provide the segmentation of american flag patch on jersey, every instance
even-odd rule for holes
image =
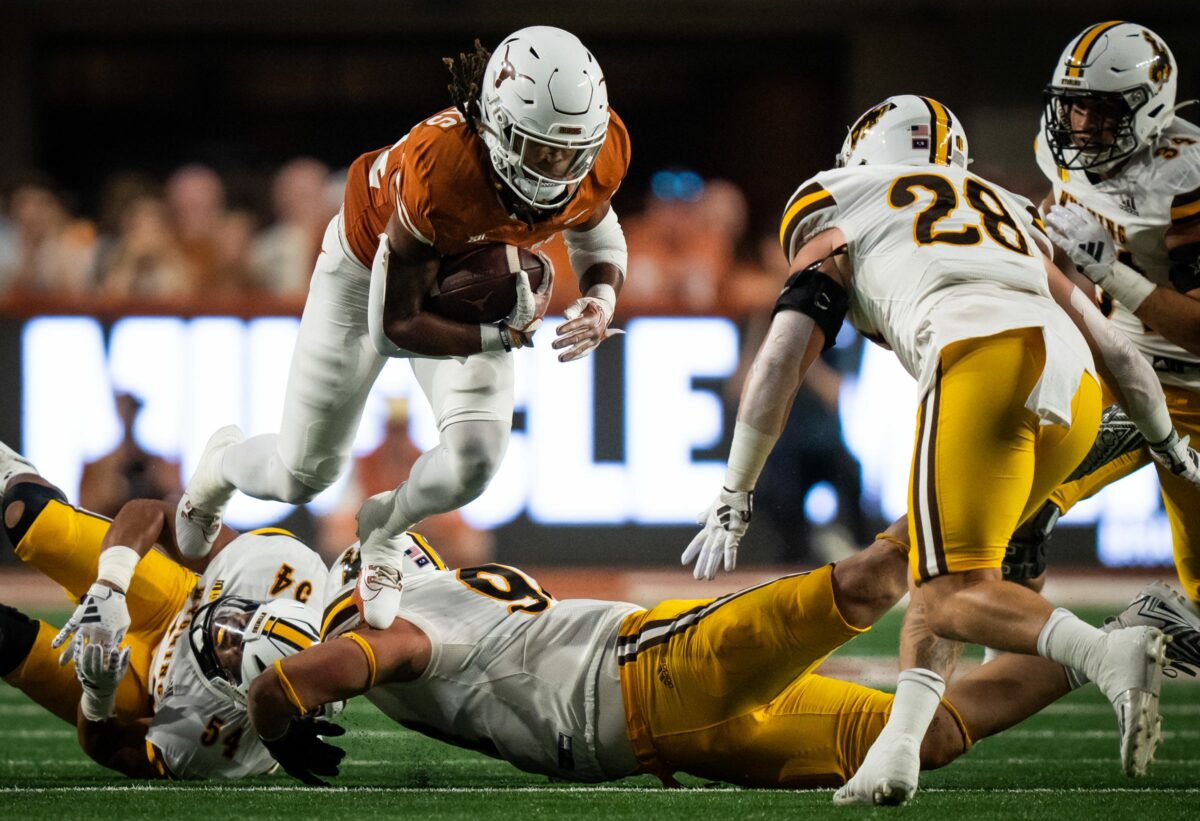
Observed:
[[[930,135],[928,123],[910,126],[910,134],[912,141],[912,150],[923,149],[927,150],[929,147],[929,137]]]

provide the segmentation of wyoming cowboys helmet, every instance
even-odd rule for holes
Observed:
[[[290,599],[273,599],[265,602],[234,596],[224,596],[205,605],[195,613],[189,632],[189,641],[194,659],[201,673],[213,687],[238,703],[244,704],[251,681],[277,661],[311,646],[318,641],[319,614],[307,605]]]
[[[491,56],[484,73],[479,104],[482,133],[494,171],[520,201],[537,210],[556,210],[566,203],[589,172],[605,140],[609,119],[606,81],[595,58],[573,34],[549,26],[535,26],[519,30],[503,40]]]
[[[1060,169],[1107,171],[1151,141],[1174,117],[1177,80],[1177,67],[1173,56],[1161,38],[1145,27],[1127,22],[1111,21],[1090,26],[1068,44],[1057,64],[1051,81],[1044,91],[1043,133],[1049,149]]]
[[[887,99],[871,108],[858,118],[850,130],[837,157],[837,167],[892,164],[915,165],[933,164],[966,168],[969,162],[968,141],[962,126],[947,107],[931,98],[915,95],[898,95]]]

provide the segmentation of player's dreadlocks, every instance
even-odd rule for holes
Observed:
[[[464,117],[468,125],[474,128],[477,124],[479,109],[479,102],[484,72],[491,55],[490,51],[485,48],[477,37],[474,44],[474,51],[470,54],[460,53],[457,62],[452,58],[442,58],[450,71],[452,79],[448,87],[452,102]]]

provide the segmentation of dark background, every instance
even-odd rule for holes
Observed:
[[[653,171],[682,166],[736,182],[748,194],[753,234],[771,230],[787,196],[811,173],[830,166],[848,125],[866,107],[891,94],[911,92],[934,96],[952,109],[967,129],[977,172],[1033,197],[1045,191],[1030,150],[1041,107],[1041,91],[1061,50],[1082,28],[1105,19],[1132,19],[1164,36],[1180,64],[1179,100],[1198,94],[1196,73],[1200,68],[1200,3],[1035,2],[996,0],[988,3],[886,0],[740,0],[593,0],[589,2],[456,2],[139,0],[0,0],[0,185],[10,184],[34,169],[50,175],[81,213],[96,214],[102,182],[117,171],[135,170],[161,176],[187,162],[205,162],[224,175],[232,203],[265,209],[269,175],[287,158],[309,154],[340,168],[364,151],[396,141],[417,121],[450,104],[443,58],[470,49],[476,36],[489,48],[511,30],[530,24],[559,25],[576,33],[595,54],[607,76],[612,103],[632,133],[633,165],[615,204],[621,214],[639,210]],[[642,555],[646,540],[685,542],[688,531],[611,528],[554,534],[519,523],[505,529],[501,555],[515,561],[542,556],[549,541],[569,536],[576,556]],[[20,442],[16,319],[1,319],[0,329],[0,440]],[[1089,535],[1065,536],[1063,548],[1088,555]]]

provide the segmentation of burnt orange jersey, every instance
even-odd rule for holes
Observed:
[[[449,108],[420,123],[395,145],[361,155],[349,169],[343,212],[347,239],[357,259],[369,268],[378,245],[378,237],[395,211],[404,227],[443,256],[462,251],[474,243],[501,242],[526,247],[536,246],[563,230],[586,221],[596,208],[611,198],[627,172],[630,153],[629,137],[621,119],[611,110],[606,139],[596,161],[571,200],[551,216],[530,224],[510,214],[500,196],[501,183],[495,176],[484,144],[456,109]]]

